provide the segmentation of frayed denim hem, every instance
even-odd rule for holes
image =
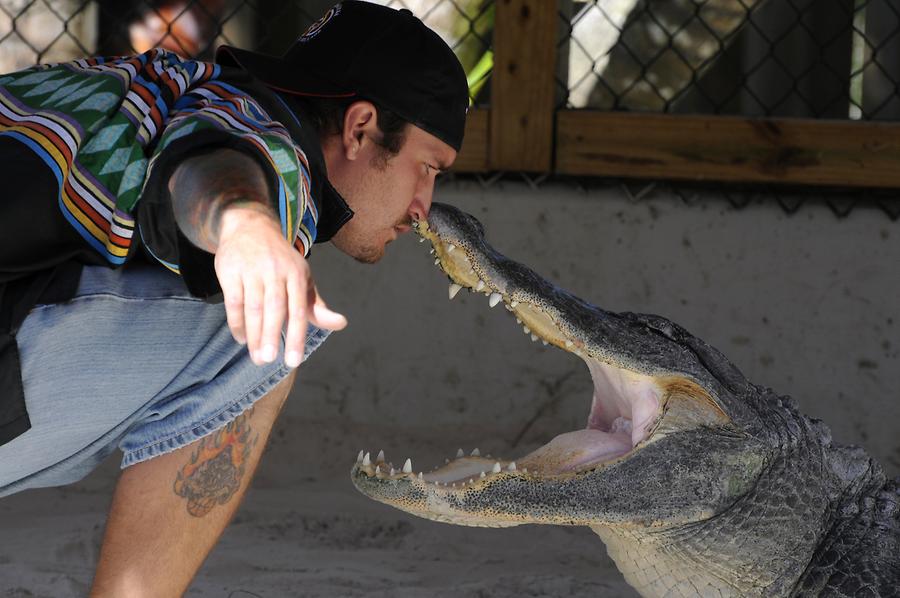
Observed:
[[[140,448],[132,450],[124,454],[120,467],[124,469],[133,465],[176,450],[188,445],[224,427],[255,404],[255,402],[267,394],[291,372],[290,368],[282,366],[238,400],[227,406],[221,411],[188,431],[182,432]]]

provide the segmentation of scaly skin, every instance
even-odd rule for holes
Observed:
[[[505,304],[531,335],[584,358],[595,381],[595,396],[586,430],[564,435],[516,462],[461,455],[448,465],[424,475],[412,472],[410,461],[397,473],[390,464],[362,452],[351,474],[354,485],[367,496],[419,516],[452,524],[496,527],[535,523],[589,526],[600,536],[626,580],[644,596],[900,596],[900,489],[862,449],[832,444],[827,426],[798,412],[792,400],[750,383],[722,354],[672,322],[658,316],[605,312],[557,288],[527,268],[500,255],[485,242],[481,223],[452,207],[434,203],[428,222],[419,224],[417,232],[432,243],[440,266],[456,285],[478,290]]]

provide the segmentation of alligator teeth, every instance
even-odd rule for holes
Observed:
[[[447,252],[449,253],[453,251],[454,251],[455,247],[453,244],[448,244],[447,247]]]
[[[523,326],[524,333],[526,334],[530,334],[531,332],[531,331],[527,326]]]
[[[477,291],[481,291],[485,286],[485,282],[479,279],[476,285],[475,290]]]
[[[456,458],[460,458],[464,456],[464,452],[462,448],[459,448],[456,454]]]
[[[439,258],[435,258],[434,263],[434,265],[438,265],[440,263],[440,259]]]
[[[495,463],[492,469],[492,473],[500,473],[501,469],[501,466],[499,462],[495,462]]]
[[[449,299],[452,300],[458,293],[462,288],[461,285],[455,283],[451,283],[449,287]]]
[[[364,456],[364,450],[360,450],[357,459],[357,463],[362,463]]]
[[[542,344],[545,346],[548,346],[548,341],[544,340],[542,340]]]
[[[566,348],[570,348],[574,345],[573,344],[570,340],[566,340],[565,343]]]
[[[432,247],[429,251],[430,254],[433,255],[435,254],[435,249]]]
[[[385,455],[383,450],[380,450],[377,456],[376,461],[377,462],[384,462],[385,460]]]
[[[390,474],[389,474],[391,477],[394,476],[395,472],[394,468],[392,466],[390,469]]]
[[[516,470],[516,466],[515,462],[510,462],[507,468],[507,470],[511,472],[515,472]]]
[[[419,472],[417,477],[419,481],[423,481],[423,473],[421,472]]]
[[[426,241],[425,237],[420,237],[419,239],[419,243],[424,243]]]
[[[480,452],[478,448],[474,448],[472,452],[469,454],[472,456],[480,456]]]
[[[521,319],[518,317],[514,318],[516,319],[517,324],[520,324],[521,326],[522,322]]]
[[[538,340],[538,336],[537,335],[532,333],[531,335],[531,339],[533,343],[534,342]]]
[[[362,461],[362,465],[364,466],[368,466],[371,464],[370,457],[370,453],[366,452],[364,456]]]
[[[412,473],[412,468],[411,459],[409,458],[408,457],[404,464],[402,469],[403,473]]]
[[[498,293],[495,292],[490,295],[489,302],[490,307],[494,307],[502,300],[502,296]]]
[[[518,306],[518,301],[512,301],[511,300],[510,307],[514,308]]]
[[[375,470],[375,475],[378,476],[381,474],[380,466],[376,465]]]

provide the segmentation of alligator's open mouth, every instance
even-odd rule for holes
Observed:
[[[622,361],[596,347],[578,325],[591,315],[578,312],[591,307],[536,276],[533,272],[495,252],[480,239],[474,244],[463,235],[424,222],[415,224],[421,242],[431,241],[434,263],[450,277],[450,300],[463,289],[485,294],[492,309],[502,303],[530,339],[552,345],[581,357],[587,365],[593,381],[593,396],[585,428],[561,434],[534,451],[515,460],[498,459],[480,455],[477,448],[467,455],[461,450],[443,466],[427,472],[415,470],[410,459],[401,464],[386,462],[383,452],[375,456],[361,450],[351,475],[358,484],[407,480],[410,484],[468,489],[500,477],[521,476],[545,479],[570,477],[627,459],[655,439],[661,428],[660,423],[670,403],[684,403],[671,398],[702,397],[707,393],[685,379],[667,373],[656,375],[623,367]],[[554,302],[553,297],[562,295],[576,307],[563,314]],[[724,416],[710,401],[701,399],[716,420]]]

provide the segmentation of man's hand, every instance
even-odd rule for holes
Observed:
[[[262,364],[276,359],[281,329],[286,326],[285,363],[292,368],[300,365],[304,351],[307,320],[324,329],[341,330],[348,324],[345,317],[328,309],[317,293],[309,266],[304,257],[282,237],[279,224],[262,205],[255,204],[236,204],[225,209],[221,217],[218,248],[215,254],[215,269],[223,292],[228,324],[236,341],[247,344],[253,363]]]
[[[300,364],[304,351],[307,321],[325,329],[338,330],[347,325],[345,317],[329,310],[319,298],[306,259],[282,236],[280,222],[268,204],[269,190],[262,168],[251,158],[235,150],[225,149],[188,159],[175,170],[169,182],[173,210],[178,227],[195,246],[215,254],[215,269],[224,297],[228,325],[236,341],[248,344],[252,361],[258,365],[276,360],[281,330],[286,325],[285,363],[292,368]]]

